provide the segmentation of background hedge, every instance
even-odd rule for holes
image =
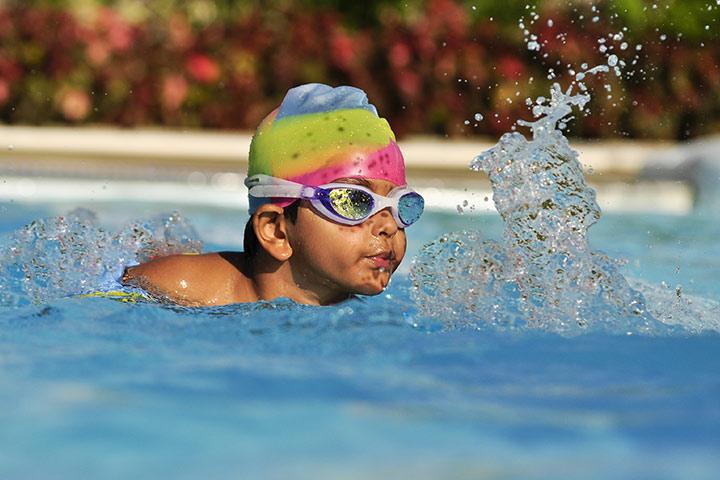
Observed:
[[[590,112],[572,124],[572,133],[579,136],[681,139],[720,131],[720,8],[715,0],[569,2],[417,0],[348,2],[341,0],[296,1],[120,0],[0,1],[0,122],[17,124],[98,123],[131,126],[147,125],[251,129],[279,102],[288,87],[307,82],[356,85],[364,89],[399,134],[494,135],[507,131],[516,119],[529,117],[524,98],[547,94],[552,81],[570,82],[567,69],[607,62],[607,54],[614,53],[628,64],[622,77],[611,74],[589,81],[593,96]],[[527,36],[519,26],[519,21],[545,45],[539,52],[527,49]],[[604,53],[598,51],[600,37],[613,49]],[[558,78],[548,79],[548,69],[553,68]]]

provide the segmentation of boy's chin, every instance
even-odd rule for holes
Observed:
[[[365,284],[358,287],[355,293],[357,294],[371,296],[377,295],[383,292],[387,287],[389,282],[389,278],[388,281],[382,282],[380,281],[374,282],[371,284]]]

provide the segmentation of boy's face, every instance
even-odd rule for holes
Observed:
[[[391,276],[403,259],[406,248],[406,237],[404,229],[399,228],[389,209],[382,210],[358,225],[352,226],[336,223],[316,212],[308,202],[303,201],[298,209],[297,221],[288,225],[289,238],[293,251],[290,261],[296,274],[303,277],[295,279],[299,283],[318,283],[328,289],[343,293],[354,293],[372,295],[382,292],[389,282]],[[333,182],[362,185],[385,197],[397,185],[385,180],[342,178]]]

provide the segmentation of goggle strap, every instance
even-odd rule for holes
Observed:
[[[250,177],[247,177],[244,181],[245,186],[249,188],[256,186],[297,186],[301,184],[284,179],[264,174],[257,174]]]
[[[283,185],[257,185],[250,188],[248,192],[251,196],[263,198],[273,197],[284,198],[308,198],[302,194],[304,194],[307,189],[308,188],[301,185],[297,186]],[[312,192],[311,194],[309,198],[312,198]]]
[[[310,199],[315,198],[316,194],[317,188],[303,185],[298,183],[263,174],[258,174],[247,178],[244,182],[248,188],[248,192],[251,196],[263,198],[273,197],[282,198],[297,198]]]

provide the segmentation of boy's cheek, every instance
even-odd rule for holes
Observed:
[[[403,260],[405,256],[407,245],[406,235],[403,231],[400,237],[399,235],[397,239],[398,244],[396,245],[395,252],[397,262],[396,267],[397,268]]]

